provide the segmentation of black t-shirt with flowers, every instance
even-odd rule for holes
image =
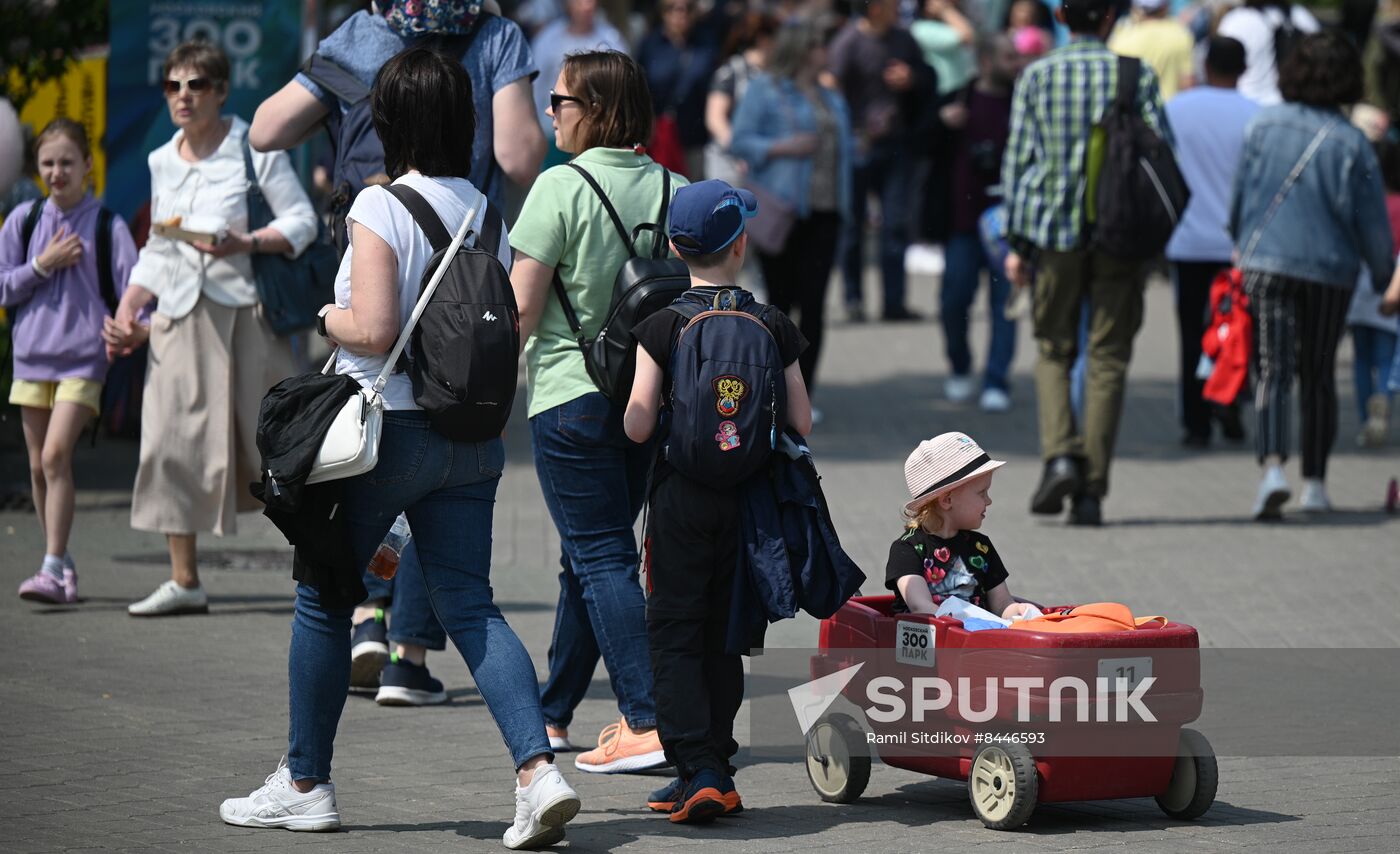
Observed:
[[[949,596],[956,596],[984,608],[988,608],[987,593],[1007,580],[1008,572],[989,538],[977,531],[964,530],[947,539],[933,535],[920,528],[909,528],[903,535],[892,543],[886,569],[885,586],[895,593],[895,612],[903,613],[909,610],[898,590],[897,580],[910,575],[924,578],[936,606]]]

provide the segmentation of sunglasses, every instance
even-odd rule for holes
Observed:
[[[563,104],[567,102],[571,102],[576,103],[582,106],[586,103],[583,99],[573,96],[559,94],[551,90],[549,94],[551,108],[553,112],[557,114]]]
[[[168,79],[163,81],[164,92],[169,95],[179,94],[184,87],[193,93],[202,93],[212,88],[212,81],[206,77],[195,77],[184,80]]]

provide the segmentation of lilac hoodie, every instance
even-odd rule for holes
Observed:
[[[33,203],[22,203],[11,212],[0,229],[0,304],[10,310],[15,379],[47,382],[76,377],[102,382],[109,367],[100,331],[108,310],[101,296],[95,252],[95,233],[100,205],[90,193],[67,212],[46,202],[27,250],[22,244],[23,223]],[[80,236],[83,252],[78,263],[42,279],[35,273],[29,261],[43,252],[52,236],[62,227]],[[126,223],[118,216],[112,218],[112,271],[118,299],[124,292],[138,254]]]

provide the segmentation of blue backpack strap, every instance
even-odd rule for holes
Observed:
[[[301,71],[348,107],[367,98],[371,89],[363,83],[352,73],[334,61],[318,53],[313,53],[301,67]]]

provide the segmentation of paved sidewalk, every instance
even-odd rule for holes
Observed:
[[[12,591],[35,567],[43,545],[32,514],[0,512],[0,623],[9,653],[0,665],[0,699],[8,734],[0,749],[0,851],[104,850],[259,851],[495,850],[513,809],[509,758],[460,658],[452,651],[429,659],[452,693],[449,706],[390,710],[352,696],[340,727],[335,774],[345,833],[318,835],[237,829],[218,822],[218,802],[256,788],[286,750],[286,661],[292,588],[283,541],[259,516],[242,517],[237,537],[200,540],[210,616],[137,622],[124,609],[167,577],[161,539],[127,527],[134,446],[108,440],[79,453],[80,510],[72,550],[81,567],[84,602],[69,608],[39,608],[17,600]],[[1168,287],[1151,289],[1102,530],[1083,531],[1029,516],[1026,509],[1038,472],[1029,330],[1023,329],[1010,414],[993,416],[942,401],[942,336],[935,323],[832,327],[816,403],[826,416],[812,439],[842,539],[878,590],[889,542],[899,532],[903,458],[921,437],[963,428],[1008,464],[997,476],[986,531],[999,545],[1019,595],[1050,601],[1116,600],[1195,625],[1208,646],[1337,648],[1340,667],[1347,647],[1400,647],[1400,523],[1380,510],[1386,479],[1400,474],[1400,452],[1355,450],[1356,419],[1345,380],[1341,430],[1329,484],[1338,513],[1263,527],[1246,521],[1258,473],[1249,448],[1225,447],[1186,455],[1176,447],[1174,318]],[[583,813],[569,826],[567,851],[650,850],[704,846],[742,852],[805,850],[884,851],[926,850],[1179,852],[1257,849],[1319,852],[1396,850],[1400,832],[1400,758],[1221,758],[1219,799],[1204,819],[1191,823],[1170,822],[1147,800],[1043,806],[1019,833],[988,832],[972,815],[963,785],[877,766],[865,797],[848,807],[820,803],[799,764],[747,764],[737,778],[749,810],[708,828],[676,828],[642,808],[643,797],[663,778],[593,777],[561,765],[584,799]],[[509,463],[497,504],[493,581],[499,601],[542,672],[552,624],[558,540],[543,508],[529,453],[522,401],[508,436]],[[572,728],[575,740],[588,741],[618,714],[601,668]],[[804,617],[772,628],[770,646],[813,646],[816,623]],[[24,481],[23,458],[0,457],[0,481]],[[931,282],[913,282],[915,304],[933,306]]]

